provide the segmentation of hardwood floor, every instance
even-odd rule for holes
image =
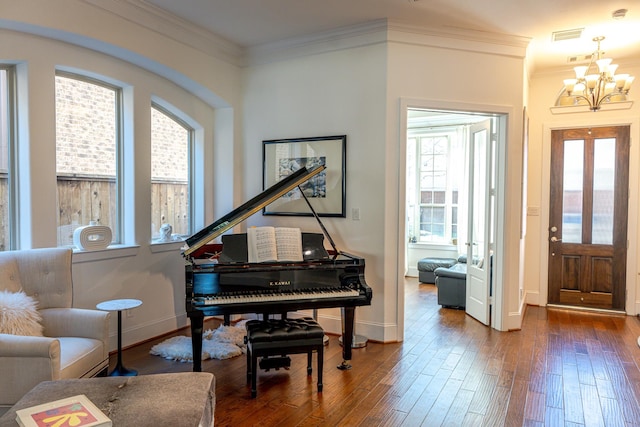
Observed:
[[[367,347],[353,350],[352,370],[342,371],[335,368],[341,361],[341,348],[335,335],[325,348],[324,389],[320,395],[316,391],[316,376],[306,377],[306,355],[292,355],[292,369],[258,373],[258,397],[252,400],[246,381],[245,358],[203,361],[203,369],[216,375],[216,426],[481,426],[640,426],[640,349],[636,343],[640,332],[640,321],[637,317],[601,314],[529,306],[521,331],[499,332],[485,327],[461,311],[441,308],[437,303],[435,287],[409,279],[407,283],[405,339],[402,343],[381,344],[369,342]],[[125,349],[123,353],[124,366],[138,370],[140,374],[191,371],[192,364],[168,361],[148,353],[152,345],[166,337]],[[188,329],[176,334],[188,334]]]

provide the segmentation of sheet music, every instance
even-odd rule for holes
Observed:
[[[278,228],[266,226],[264,227],[252,227],[247,230],[247,236],[248,258],[249,262],[289,261],[294,262],[303,261],[301,232],[299,228],[277,227]]]
[[[279,227],[275,229],[275,237],[278,261],[282,261],[303,262],[302,243],[301,230],[298,228]]]

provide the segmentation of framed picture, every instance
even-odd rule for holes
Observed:
[[[283,215],[312,216],[312,213],[300,192],[301,189],[318,215],[328,217],[346,217],[345,173],[346,167],[346,135],[291,139],[269,140],[263,141],[263,189],[267,189],[280,180],[302,167],[310,168],[324,163],[326,169],[299,187],[263,208],[263,215]]]

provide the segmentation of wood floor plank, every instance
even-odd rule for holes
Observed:
[[[545,394],[532,391],[529,387],[526,398],[526,402],[524,412],[524,416],[525,420],[529,421],[544,422],[545,418],[546,408],[546,398]]]
[[[624,417],[621,409],[619,404],[615,399],[607,398],[600,398],[601,405],[603,418],[606,422],[607,427],[621,427],[625,426]],[[640,419],[635,421],[640,422]]]
[[[527,306],[521,331],[501,332],[485,327],[461,311],[437,306],[437,289],[432,285],[419,285],[414,278],[406,282],[407,297],[404,342],[383,344],[370,341],[365,348],[353,350],[352,370],[342,371],[335,368],[342,360],[342,350],[336,335],[330,335],[329,344],[325,347],[324,390],[319,394],[315,387],[315,375],[307,376],[305,355],[292,355],[291,370],[260,372],[258,378],[258,397],[252,400],[246,381],[245,357],[203,361],[203,369],[216,376],[216,426],[263,426],[267,427],[354,426],[506,426],[585,427],[589,425],[640,427],[640,350],[636,342],[640,332],[640,318],[628,316],[613,316],[555,308]],[[142,374],[191,371],[191,364],[172,361],[148,354],[151,346],[173,335],[189,335],[188,328],[123,350],[124,364]],[[206,319],[206,329],[215,329],[221,322],[217,319]],[[111,370],[116,364],[116,353],[110,356]]]
[[[547,406],[545,416],[545,427],[565,427],[564,416],[564,412],[562,408],[553,407]]]
[[[509,397],[505,420],[505,425],[510,426],[517,426],[522,425],[524,418],[524,412],[526,401],[526,397],[528,389],[528,382],[521,380],[515,380]]]
[[[468,408],[474,395],[474,392],[460,388],[453,401],[445,418],[442,423],[442,426],[447,427],[457,427],[464,424],[465,417],[468,412]]]
[[[412,407],[407,416],[403,421],[401,425],[406,426],[412,426],[421,425],[423,421],[436,401],[441,392],[445,386],[450,376],[451,371],[440,369],[434,376],[418,399],[418,403]]]
[[[501,387],[497,386],[494,390],[491,400],[487,408],[484,418],[485,425],[500,425],[503,423],[512,422],[507,414],[509,399],[511,391],[511,387]],[[523,422],[519,416],[520,422]]]
[[[454,402],[462,383],[460,380],[452,379],[449,377],[437,398],[422,423],[422,425],[429,426],[439,426],[443,424],[450,409]]]
[[[489,405],[491,401],[491,397],[497,384],[498,377],[495,375],[487,374],[485,373],[482,377],[479,386],[469,407],[469,411],[484,415],[486,414]]]
[[[546,384],[547,384],[545,396],[546,396],[545,406],[559,409],[563,409],[564,407],[563,380],[562,376],[550,373],[547,376]]]
[[[580,391],[580,385],[578,376],[577,365],[565,363],[563,366],[563,398],[564,418],[566,422],[572,422],[578,424],[584,424],[584,414],[582,404],[582,399]]]
[[[580,384],[580,391],[582,398],[583,417],[584,419],[585,427],[597,427],[605,425],[601,407],[599,395],[595,386],[587,384]]]

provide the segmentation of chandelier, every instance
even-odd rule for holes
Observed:
[[[556,106],[581,105],[588,105],[591,111],[598,111],[603,103],[625,101],[634,77],[627,74],[615,74],[618,65],[611,63],[612,59],[602,57],[603,53],[600,48],[600,44],[604,37],[600,36],[592,39],[597,43],[597,49],[592,55],[589,65],[574,67],[576,78],[564,79],[564,86],[556,101]]]

